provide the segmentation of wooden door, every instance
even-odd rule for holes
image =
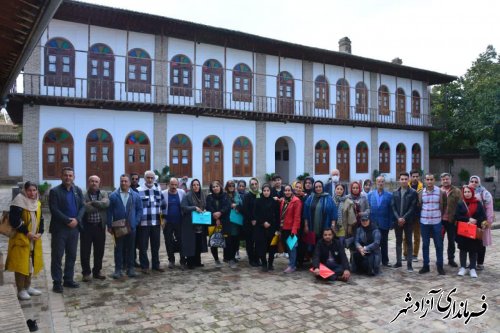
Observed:
[[[347,81],[341,78],[337,83],[336,88],[337,89],[336,94],[336,117],[340,119],[349,119],[350,103],[349,85]]]
[[[73,167],[73,158],[74,142],[70,133],[63,129],[52,129],[45,134],[43,142],[43,175],[45,179],[59,179],[61,171],[63,167]]]
[[[349,146],[346,141],[341,141],[337,146],[337,169],[339,170],[340,174],[340,181],[345,182],[349,182],[350,180],[350,151]]]
[[[99,176],[101,180],[101,186],[104,188],[112,188],[114,184],[113,183],[113,141],[111,135],[106,131],[102,129],[96,129],[89,133],[87,137],[87,179],[93,175]]]
[[[397,99],[396,103],[397,107],[396,116],[396,123],[401,124],[405,124],[406,122],[406,99],[404,90],[398,87],[397,92]]]
[[[412,170],[420,170],[421,168],[421,150],[419,145],[418,144],[414,144],[412,147]]]
[[[203,145],[203,186],[209,186],[210,182],[216,180],[223,182],[223,146],[221,140],[216,136],[210,136],[204,140]]]
[[[150,169],[150,143],[148,138],[146,134],[140,131],[136,131],[129,134],[126,139],[125,146],[125,171],[127,174],[134,173],[141,175],[146,171]]]
[[[203,77],[202,98],[204,106],[215,108],[222,108],[223,104],[223,69],[221,65],[218,61],[214,60],[208,60],[203,67]]]
[[[279,76],[278,83],[278,113],[285,114],[294,114],[294,80],[290,73],[286,72],[282,72]]]
[[[103,99],[107,100],[114,99],[114,57],[110,48],[103,44],[97,44],[92,46],[89,52],[88,59],[88,98]]]
[[[407,172],[406,167],[406,150],[405,145],[401,143],[397,145],[396,152],[396,176],[398,180],[399,178],[399,174],[403,172]]]
[[[380,145],[379,150],[379,172],[382,173],[390,173],[390,149],[389,145],[385,142],[384,142]]]

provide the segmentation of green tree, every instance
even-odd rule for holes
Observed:
[[[488,166],[494,165],[500,168],[500,58],[493,46],[489,45],[484,53],[481,53],[464,75],[452,83],[436,86],[432,89],[432,110],[435,122],[442,130],[431,132],[431,153],[447,152],[458,149],[477,148],[484,163]]]

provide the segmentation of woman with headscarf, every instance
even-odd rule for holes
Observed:
[[[303,210],[304,222],[304,233],[310,240],[308,243],[310,252],[312,252],[317,241],[319,241],[322,237],[322,231],[326,228],[331,228],[335,227],[337,216],[337,209],[333,202],[332,197],[324,191],[323,181],[316,181],[314,184],[314,192],[306,199]],[[310,232],[314,235],[311,237],[307,235]]]
[[[41,295],[41,292],[31,286],[31,280],[32,276],[36,276],[43,268],[42,247],[42,242],[41,237],[44,231],[44,226],[41,208],[41,204],[38,198],[38,186],[34,183],[29,181],[24,184],[23,191],[16,196],[10,205],[9,219],[10,225],[18,232],[8,241],[8,252],[5,266],[5,270],[14,272],[16,285],[18,292],[18,298],[21,300],[28,300],[33,296]]]
[[[197,179],[192,179],[190,186],[190,191],[182,198],[181,207],[183,213],[182,228],[181,227],[182,248],[183,256],[187,257],[187,262],[188,268],[200,267],[204,266],[201,262],[201,252],[208,252],[207,241],[207,231],[205,225],[192,224],[192,211],[200,212],[200,213],[206,210],[206,196],[201,189],[201,182]]]
[[[301,222],[300,227],[298,233],[298,240],[297,257],[296,266],[298,270],[302,270],[306,255],[307,245],[304,239],[304,219],[301,211]],[[302,203],[303,208],[308,195],[304,190],[303,183],[299,180],[292,183],[295,196],[300,199]]]
[[[381,258],[380,252],[381,234],[379,229],[370,221],[369,214],[362,214],[360,218],[361,220],[361,226],[356,230],[355,243],[356,251],[353,255],[352,267],[354,272],[368,274],[366,275],[373,276],[379,274]]]
[[[362,190],[365,195],[367,195],[371,190],[372,185],[372,181],[369,179],[365,179],[363,182],[363,188]]]
[[[486,247],[492,245],[491,228],[495,217],[494,210],[494,202],[493,197],[487,189],[481,185],[481,180],[479,176],[474,175],[470,177],[469,186],[472,186],[474,189],[476,198],[482,203],[486,214],[486,221],[488,222],[481,226],[483,229],[483,234],[482,245],[478,252],[477,266],[477,270],[484,270],[484,261],[485,257]]]
[[[304,191],[307,196],[311,195],[314,191],[314,178],[310,176],[304,178]]]
[[[230,214],[231,204],[223,190],[219,181],[214,181],[210,183],[209,189],[210,193],[206,200],[206,210],[212,213],[212,226],[216,226],[216,229],[220,229],[226,240],[230,233],[230,222],[229,218]],[[218,252],[218,247],[211,246],[211,252],[217,267],[223,266],[219,259]],[[229,246],[229,242],[225,242],[225,249]],[[229,253],[233,251],[228,248]],[[226,255],[227,251],[225,251]]]
[[[352,243],[354,241],[353,237],[354,237],[353,231],[356,224],[356,214],[353,201],[348,198],[345,194],[345,190],[343,184],[337,184],[334,189],[335,192],[333,200],[338,212],[335,231],[335,235],[341,242],[344,246],[349,247]],[[345,244],[346,239],[350,240],[349,244]]]
[[[476,198],[474,188],[471,186],[465,185],[462,189],[462,201],[459,202],[457,206],[455,216],[458,230],[459,223],[466,223],[476,225],[479,229],[486,220],[486,215],[481,201]],[[459,249],[460,267],[458,274],[460,276],[464,276],[466,272],[466,268],[467,254],[469,254],[469,262],[470,276],[473,278],[477,278],[476,267],[477,259],[477,255],[482,245],[482,241],[477,239],[473,239],[456,234],[456,240]]]
[[[271,245],[273,237],[279,230],[279,203],[271,197],[272,187],[268,184],[264,184],[262,187],[262,191],[260,198],[256,199],[254,210],[254,214],[256,219],[255,235],[256,253],[262,264],[262,271],[266,272],[274,269],[273,263],[277,245]],[[266,254],[268,254],[268,259],[266,258]]]
[[[250,187],[249,192],[245,196],[243,202],[244,223],[243,227],[243,231],[245,239],[247,255],[248,256],[249,264],[253,267],[259,267],[260,265],[259,258],[257,257],[255,245],[255,231],[257,222],[255,216],[255,203],[258,198],[260,198],[261,194],[259,186],[259,181],[255,178],[251,178],[249,183]]]
[[[300,224],[302,209],[302,203],[300,199],[295,196],[291,185],[286,185],[284,188],[284,196],[280,200],[280,213],[281,241],[283,242],[283,246],[289,254],[289,261],[288,266],[283,273],[293,273],[296,269],[296,264],[298,240],[298,231],[300,228]],[[289,237],[294,238],[297,240],[291,249],[289,246],[288,241]]]
[[[352,182],[350,185],[350,193],[347,197],[354,203],[354,209],[356,217],[356,223],[353,227],[352,232],[352,237],[354,237],[356,233],[356,229],[360,226],[361,222],[361,214],[369,214],[370,211],[368,202],[367,197],[362,191],[361,186],[359,182]]]
[[[239,244],[241,229],[242,227],[239,225],[230,221],[230,231],[228,236],[226,239],[226,247],[224,250],[224,259],[227,261],[231,268],[235,268],[236,262],[236,254],[239,249]],[[231,209],[239,214],[242,214],[243,208],[243,197],[237,192],[236,187],[235,181],[230,180],[226,182],[225,188],[225,192],[228,199],[231,205]]]

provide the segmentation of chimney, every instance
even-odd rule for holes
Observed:
[[[391,61],[393,64],[402,65],[403,63],[402,59],[398,57],[395,58]]]
[[[344,37],[339,40],[339,52],[342,52],[351,54],[351,41],[348,37]]]

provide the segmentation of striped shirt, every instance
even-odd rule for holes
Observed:
[[[167,208],[163,193],[162,194],[161,189],[153,185],[150,189],[145,185],[139,188],[139,195],[142,201],[143,208],[143,212],[141,221],[140,226],[153,226],[160,225],[160,213],[163,214],[164,219],[167,214],[166,208]]]
[[[422,205],[420,223],[428,225],[433,225],[441,223],[441,213],[440,208],[441,190],[436,186],[434,186],[434,190],[430,191],[426,188],[423,189],[422,194]]]

